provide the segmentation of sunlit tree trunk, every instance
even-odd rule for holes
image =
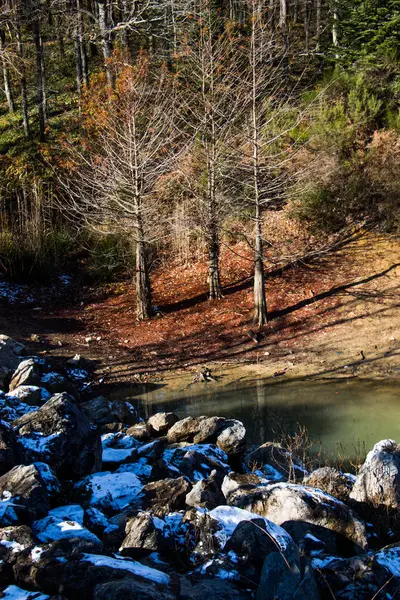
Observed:
[[[4,90],[7,102],[8,108],[10,113],[15,113],[15,103],[13,94],[12,85],[9,68],[6,59],[2,57],[1,61],[2,65],[3,76]],[[6,35],[4,30],[0,30],[0,51],[1,55],[5,50],[6,42]]]

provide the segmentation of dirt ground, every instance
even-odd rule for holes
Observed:
[[[206,266],[199,262],[166,270],[161,267],[154,275],[154,303],[159,311],[158,316],[149,322],[136,323],[133,288],[127,284],[114,285],[93,296],[93,290],[75,288],[71,297],[57,302],[45,301],[29,307],[4,307],[0,320],[0,331],[28,343],[32,351],[62,357],[78,353],[92,360],[99,374],[105,375],[109,383],[148,381],[178,371],[197,371],[206,365],[216,370],[235,364],[264,377],[298,378],[363,377],[396,378],[400,376],[400,319],[399,306],[400,242],[390,237],[366,232],[354,238],[338,250],[314,261],[281,271],[270,268],[267,279],[269,323],[261,330],[259,344],[252,341],[252,281],[250,275],[251,264],[244,248],[237,248],[235,253],[225,250],[222,257],[224,293],[223,300],[211,302],[207,299]]]

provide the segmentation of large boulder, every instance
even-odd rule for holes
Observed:
[[[15,467],[5,474],[0,477],[0,526],[18,523],[24,524],[29,523],[46,515],[50,508],[50,504],[53,497],[59,493],[60,489],[60,484],[48,466],[43,463],[37,463],[28,466],[20,465]]]
[[[333,598],[343,600],[370,600],[375,598],[380,600],[387,597],[387,584],[382,590],[382,596],[379,592],[380,585],[372,567],[373,562],[370,556],[365,556],[353,557],[346,559],[339,559],[336,557],[329,557],[313,558],[312,563],[320,592],[323,599],[332,600]],[[381,584],[388,583],[389,576],[386,581]]]
[[[17,464],[21,463],[21,452],[14,432],[10,425],[4,421],[0,421],[0,475],[4,474]]]
[[[139,479],[135,474],[129,472],[113,473],[105,471],[93,474],[88,476],[76,484],[74,490],[81,504],[85,507],[89,508],[93,507],[105,512],[107,514],[114,514],[128,507],[135,506],[140,498],[142,489],[142,484]]]
[[[21,362],[20,363],[15,371],[12,376],[9,387],[9,391],[11,392],[21,386],[40,386],[40,370],[34,358],[30,358]]]
[[[151,431],[154,436],[159,436],[166,435],[169,430],[179,420],[177,416],[173,413],[169,412],[162,412],[158,413],[149,418],[147,423]]]
[[[369,507],[373,509],[381,508],[385,511],[398,511],[400,508],[400,445],[392,440],[383,440],[376,444],[373,449],[369,452],[363,465],[360,470],[350,496],[350,500],[361,509]]]
[[[229,455],[236,455],[241,453],[244,451],[246,440],[246,430],[242,422],[237,420],[226,420],[220,433],[217,438],[217,446]]]
[[[323,491],[316,488],[286,483],[280,483],[259,487],[251,490],[239,489],[229,496],[229,503],[266,517],[275,523],[284,527],[292,522],[302,522],[332,531],[351,541],[355,546],[355,550],[365,550],[367,546],[367,541],[365,525],[354,512],[347,507],[344,503]]]
[[[167,448],[163,454],[163,458],[167,465],[177,470],[178,475],[181,473],[186,476],[192,481],[199,481],[210,476],[211,472],[215,470],[221,478],[229,472],[228,457],[224,451],[211,444],[193,445],[181,444],[183,445]]]
[[[142,490],[143,496],[142,505],[145,510],[151,510],[158,516],[163,516],[171,512],[185,508],[185,499],[191,487],[190,483],[183,477],[175,479],[166,479],[146,484]]]
[[[114,423],[123,423],[129,425],[135,424],[137,420],[137,415],[133,406],[127,402],[121,401],[112,401],[108,400],[102,396],[100,396],[80,404],[80,407],[89,419],[92,422],[99,426]]]
[[[374,555],[372,567],[378,583],[379,587],[385,586],[385,592],[390,593],[392,598],[396,598],[400,593],[400,544],[396,543],[385,547],[380,550]]]
[[[210,598],[214,600],[250,600],[253,596],[251,592],[239,587],[232,582],[225,579],[221,579],[201,577],[183,577],[181,580],[181,600],[204,600]]]
[[[352,490],[354,483],[352,476],[347,475],[331,467],[323,467],[312,472],[309,476],[305,478],[304,482],[306,485],[320,489],[341,500],[346,503]]]
[[[21,437],[21,442],[32,460],[45,460],[56,472],[58,476],[68,479],[78,479],[101,468],[101,442],[99,434],[92,427],[87,417],[76,405],[71,397],[64,393],[56,395],[37,411],[25,415],[14,422],[14,426]]]
[[[313,572],[309,563],[300,557],[297,547],[293,544],[287,548],[284,552],[274,552],[269,554],[266,559],[262,570],[260,583],[257,591],[256,600],[320,600],[320,596]]]
[[[194,437],[199,431],[201,422],[207,418],[204,415],[199,417],[187,417],[183,419],[178,421],[168,430],[167,437],[168,443],[171,444],[182,442],[193,442]]]
[[[134,558],[140,558],[150,553],[159,551],[162,540],[162,530],[164,527],[164,522],[148,513],[140,513],[135,517],[128,519],[125,530],[126,536],[120,548],[120,552],[124,555]]]
[[[246,454],[243,460],[245,468],[250,471],[257,471],[268,479],[275,482],[286,481],[301,481],[308,474],[300,459],[299,459],[278,443],[272,442],[267,442]]]
[[[113,581],[98,585],[96,587],[93,594],[93,600],[124,600],[136,598],[142,600],[176,600],[177,596],[174,590],[167,589],[162,589],[150,580],[146,581],[141,581],[127,578],[119,581]]]
[[[0,334],[0,366],[12,372],[16,370],[18,366],[23,359],[23,355],[25,354],[25,346],[22,344],[3,334]]]
[[[224,504],[225,500],[224,496],[221,490],[222,479],[217,471],[213,471],[207,479],[202,479],[195,484],[192,489],[186,497],[186,503],[188,506],[199,507],[210,509],[216,508],[218,506]]]

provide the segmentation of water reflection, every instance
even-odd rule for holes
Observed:
[[[325,452],[333,456],[340,452],[351,457],[356,456],[363,443],[368,451],[378,440],[388,437],[400,441],[400,403],[398,382],[390,382],[354,380],[344,381],[289,383],[272,384],[261,379],[253,382],[240,382],[227,385],[220,383],[199,383],[184,389],[176,385],[167,385],[143,393],[131,399],[144,419],[159,411],[175,411],[179,416],[216,415],[240,419],[244,422],[251,442],[259,443],[279,437],[283,432],[291,433],[296,430],[298,424],[306,427],[312,439],[320,441]],[[123,390],[117,395],[123,398]]]

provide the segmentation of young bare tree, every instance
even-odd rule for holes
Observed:
[[[141,56],[133,68],[127,66],[116,82],[118,102],[110,100],[105,117],[99,121],[90,152],[79,154],[75,159],[77,166],[73,183],[70,179],[62,184],[68,193],[70,209],[74,215],[89,226],[102,233],[121,231],[129,232],[136,247],[136,283],[137,317],[141,320],[149,318],[153,315],[149,261],[150,249],[163,232],[156,189],[157,184],[162,176],[173,168],[180,148],[179,143],[180,135],[175,125],[175,92],[172,84],[164,68],[155,73],[146,56]]]

